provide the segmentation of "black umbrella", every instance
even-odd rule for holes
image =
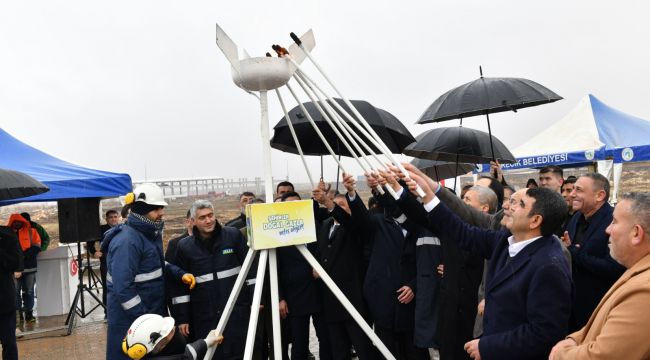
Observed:
[[[474,129],[462,127],[446,127],[429,130],[421,134],[416,137],[416,142],[404,149],[403,153],[417,158],[433,160],[475,164],[484,163],[489,163],[494,157],[501,163],[515,163],[515,158],[507,148],[499,139],[484,132]],[[493,144],[493,157],[491,151],[491,141]]]
[[[473,164],[459,163],[444,161],[439,161],[415,158],[411,162],[411,164],[424,172],[428,176],[437,181],[444,179],[454,178],[467,173],[473,170],[475,166]]]
[[[403,124],[395,117],[387,111],[375,107],[366,101],[352,100],[353,105],[371,126],[392,153],[401,153],[404,148],[415,140]],[[305,155],[328,155],[328,151],[299,106],[289,111],[289,116]],[[346,156],[352,156],[312,102],[307,102],[303,104],[336,154]],[[274,135],[271,141],[271,147],[286,152],[298,154],[297,148],[284,116],[274,127]],[[339,112],[341,116],[362,140],[372,148],[378,154],[382,154],[366,136],[365,136]],[[335,99],[348,114],[352,113],[342,99]],[[365,148],[361,147],[365,151]]]
[[[480,78],[462,85],[447,92],[434,101],[421,116],[417,123],[420,124],[465,118],[478,115],[487,115],[488,133],[491,134],[489,114],[520,109],[555,102],[563,98],[545,87],[531,80],[520,78],[484,78],[480,67]]]
[[[30,176],[20,172],[11,170],[0,169],[0,201],[8,200],[26,197],[40,194],[49,191],[49,188],[40,182]]]

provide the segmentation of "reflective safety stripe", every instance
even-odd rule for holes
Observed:
[[[32,272],[36,272],[37,270],[37,268],[27,268],[29,269],[25,269],[21,272],[27,273]]]
[[[429,245],[441,245],[440,242],[439,238],[435,237],[421,237],[423,238],[419,238],[416,243],[416,246]]]
[[[112,285],[112,277],[110,273],[107,273],[106,277],[107,283],[111,283]]]
[[[403,214],[397,218],[395,218],[395,222],[396,220],[399,224],[403,224],[407,219],[407,217]]]
[[[172,298],[172,304],[174,305],[179,304],[186,303],[190,302],[190,296],[188,295],[183,295],[185,296],[180,296]]]
[[[256,283],[256,279],[248,279],[250,280],[246,280],[246,284],[249,285],[254,285]]]
[[[197,359],[197,353],[195,349],[193,348],[191,344],[186,344],[187,348],[192,356],[192,359],[195,360]]]
[[[136,275],[134,281],[137,282],[143,282],[155,279],[161,277],[162,277],[163,273],[162,268],[157,269],[151,272]]]
[[[121,304],[124,310],[128,310],[141,303],[141,299],[139,295],[136,295],[136,296],[126,302],[125,302]]]
[[[221,279],[233,276],[238,274],[241,270],[241,266],[239,266],[231,269],[218,272],[217,273],[217,278],[220,279]]]
[[[195,277],[196,284],[201,283],[214,280],[214,277],[212,273],[208,273],[210,274],[206,274],[199,276]]]

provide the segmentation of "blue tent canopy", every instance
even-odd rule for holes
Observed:
[[[650,160],[650,121],[626,114],[605,104],[590,93],[582,99],[575,108],[565,116],[513,151],[518,163],[504,165],[503,169],[537,168],[550,165],[569,165],[578,166],[584,164],[589,164],[599,160],[612,159],[617,163]]]
[[[31,176],[49,187],[50,191],[34,196],[2,202],[0,204],[7,204],[28,201],[32,202],[43,201],[55,201],[59,199],[74,198],[103,197],[113,197],[123,195],[131,191],[132,187],[131,179],[129,175],[85,168],[59,159],[21,142],[0,128],[0,168],[10,169],[22,172]]]

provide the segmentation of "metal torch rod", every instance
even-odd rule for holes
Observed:
[[[354,106],[338,89],[313,57],[308,49],[305,49],[298,37],[292,33],[292,38],[314,65],[321,74],[335,91],[343,100],[362,124],[374,137],[382,145],[381,150],[400,170],[407,178],[409,177],[408,173],[402,165],[393,155],[387,147],[383,143],[378,135],[365,119]],[[420,197],[424,197],[425,195],[423,190],[418,185],[417,192]],[[296,66],[300,66],[293,61]]]
[[[299,141],[296,134],[291,120],[289,115],[287,111],[282,97],[278,89],[275,90],[275,91],[286,119],[288,125],[292,136],[295,143],[301,159],[308,176],[312,189],[315,187],[313,179],[310,171],[307,165],[306,160],[304,155]]]
[[[317,91],[329,101],[328,105],[331,109],[330,103],[336,107],[357,129],[361,133],[374,145],[374,140],[361,125],[359,125],[357,120],[351,120],[351,116],[335,100],[325,92],[306,74],[299,70],[297,72],[308,85],[312,85]],[[351,133],[360,144],[362,144],[368,153],[371,154],[378,163],[380,167],[384,167],[385,165],[381,160],[373,149],[362,139],[360,137],[336,112],[335,115],[339,122],[343,124],[346,129]],[[374,170],[375,168],[371,166]]]
[[[303,82],[294,74],[294,78],[313,104],[314,104],[317,109],[334,132],[337,137],[341,140],[343,144],[359,165],[365,171],[366,168],[360,160],[358,156],[346,139],[332,121],[329,115],[325,112],[321,106],[310,93]]]
[[[318,127],[315,123],[313,119],[300,100],[297,95],[288,83],[285,85],[290,92],[310,123],[321,140],[334,160],[342,171],[347,173],[344,167],[338,159],[331,147]]]
[[[345,115],[351,123],[353,123],[357,128],[372,144],[383,152],[388,151],[389,155],[391,151],[386,148],[381,139],[377,140],[361,126],[358,123],[358,121],[353,119],[351,115],[346,112],[336,101],[325,94],[341,113]],[[302,76],[305,81],[315,85],[315,83],[305,72],[300,69],[300,65],[293,60],[288,52],[284,49],[282,49],[281,56],[285,57],[291,61],[297,68],[297,72]],[[390,186],[386,186],[386,190],[394,197],[392,198],[398,199],[397,193]],[[366,159],[371,168],[373,173],[376,173],[376,171],[372,166],[368,160]],[[382,195],[384,192],[382,188],[378,186],[377,189]],[[359,139],[361,143],[365,145],[367,148],[371,148],[360,139]],[[376,160],[381,164],[381,160],[375,156]],[[326,93],[319,88],[318,88],[321,93]],[[393,160],[384,154],[391,162]],[[339,119],[338,113],[335,117]],[[322,99],[319,95],[319,99],[323,100]],[[346,121],[341,121],[344,123]],[[374,154],[374,150],[372,153]],[[364,172],[366,171],[364,168]],[[297,82],[297,76],[296,79]]]
[[[311,85],[310,83],[315,83],[305,74],[300,71],[300,66],[292,58],[288,51],[284,48],[278,45],[271,46],[278,54],[278,56],[287,58],[296,66],[297,71],[294,77],[315,105],[321,114],[332,128],[335,133],[344,143],[349,151],[355,158],[366,175],[368,172],[348,145],[346,139],[342,137],[337,128],[332,125],[332,121],[322,109],[320,105],[324,106],[329,114],[340,127],[344,134],[348,137],[349,141],[353,144],[359,153],[368,164],[371,170],[375,171],[372,165],[348,131],[355,135],[361,144],[368,148],[375,157],[379,163],[383,165],[366,143],[358,137],[355,133],[318,94]],[[306,89],[304,83],[318,97],[319,101],[317,103]],[[394,198],[398,199],[397,195],[392,188],[386,187]],[[377,189],[379,193],[384,194],[383,188],[378,185]],[[370,141],[374,141],[371,136],[366,133],[364,134]],[[352,122],[358,126],[354,120],[349,120]],[[359,129],[363,132],[363,127]],[[376,144],[377,148],[382,148]]]
[[[368,169],[369,168],[370,172],[375,172],[375,169],[359,145],[362,144],[367,149],[371,149],[336,112],[315,90],[313,86],[313,82],[311,82],[299,72],[294,76],[297,82],[302,85],[304,90],[306,85],[318,99],[318,103],[315,102],[313,97],[306,92],[310,98],[317,106],[322,115],[327,118],[327,115],[320,110],[320,106],[324,107],[331,118],[333,123],[339,126],[341,131],[347,138],[367,164],[368,168],[360,164],[364,173],[369,173]],[[392,188],[386,187],[393,197],[397,198],[396,194]],[[384,191],[382,187],[378,185],[376,189],[379,193],[383,195]]]
[[[348,136],[353,136],[359,144],[363,145],[366,150],[371,154],[380,165],[381,167],[385,166],[371,147],[349,126],[345,120],[340,117],[336,111],[332,108],[328,102],[324,101],[318,93],[319,92],[328,99],[331,103],[335,105],[340,112],[346,116],[351,123],[355,125],[362,134],[379,149],[381,148],[372,137],[371,135],[366,132],[364,128],[359,125],[357,121],[353,120],[349,114],[332,98],[326,93],[312,80],[302,71],[298,70],[297,72],[299,77],[305,82],[316,95],[327,110],[331,114],[335,120],[344,130]],[[362,155],[370,167],[372,173],[376,174],[376,168],[367,160],[367,156],[360,150],[359,150]],[[395,191],[389,186],[385,187],[396,200],[398,197]],[[380,194],[384,194],[383,188],[379,185],[376,188]],[[314,86],[318,91],[314,91]]]

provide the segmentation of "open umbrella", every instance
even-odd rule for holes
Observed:
[[[30,176],[20,172],[6,169],[0,169],[0,200],[8,200],[26,197],[40,194],[49,191],[49,188]]]
[[[404,154],[422,159],[476,164],[489,163],[494,157],[501,163],[516,163],[515,157],[499,139],[484,132],[474,129],[462,127],[446,127],[429,130],[417,136],[415,142],[403,150]]]
[[[368,122],[392,153],[401,153],[404,148],[415,140],[403,124],[394,116],[385,110],[375,107],[366,101],[352,100],[354,106]],[[325,155],[330,154],[300,108],[298,106],[289,111],[289,116],[303,151],[304,155]],[[351,156],[346,147],[341,144],[338,137],[312,102],[304,102],[305,107],[337,155]],[[274,135],[271,140],[271,147],[286,152],[299,154],[285,118],[283,117],[274,127]],[[358,136],[376,152],[381,153],[364,134],[358,132],[354,126],[350,125]],[[352,113],[342,99],[335,99],[348,113]],[[347,124],[351,123],[346,119]]]
[[[428,176],[437,181],[444,179],[454,178],[472,171],[476,167],[472,164],[451,162],[447,161],[439,161],[415,158],[411,162],[411,164],[424,172]]]
[[[416,123],[420,124],[465,118],[478,115],[485,115],[487,119],[488,132],[491,136],[489,114],[507,111],[516,111],[520,109],[555,102],[563,98],[537,82],[521,78],[492,78],[484,77],[480,67],[480,78],[462,85],[451,90],[442,95],[431,104]]]

